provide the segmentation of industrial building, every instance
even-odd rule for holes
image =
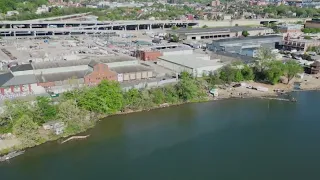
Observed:
[[[208,50],[216,52],[219,51],[224,51],[232,53],[254,57],[255,53],[256,50],[261,47],[265,47],[269,48],[274,49],[281,45],[283,38],[282,36],[272,35],[268,35],[270,36],[257,36],[249,37],[235,38],[225,39],[214,41],[213,40],[211,44],[207,44],[207,46]]]
[[[285,38],[284,41],[283,45],[284,49],[288,50],[292,50],[294,49],[300,51],[306,52],[309,47],[311,47],[320,46],[320,41],[318,40],[301,39],[299,39]]]
[[[145,61],[153,61],[159,59],[157,58],[161,56],[172,55],[180,55],[193,54],[193,50],[190,46],[178,44],[174,44],[172,45],[170,44],[166,44],[168,45],[154,46],[142,49],[137,51],[137,58],[138,58]]]
[[[270,28],[260,27],[249,27],[233,26],[235,27],[221,28],[197,28],[189,29],[185,28],[185,29],[172,30],[169,34],[174,34],[178,36],[180,40],[197,40],[208,39],[212,39],[216,40],[229,38],[238,37],[242,36],[242,31],[247,31],[250,35],[251,36],[266,35],[274,33],[272,32],[274,31]]]
[[[49,91],[59,93],[69,90],[75,87],[98,85],[103,80],[113,80],[121,82],[138,79],[144,79],[153,77],[152,69],[143,66],[139,64],[137,59],[127,56],[115,56],[113,57],[104,57],[100,59],[97,56],[94,61],[90,58],[86,58],[81,60],[69,61],[58,61],[35,63],[18,65],[11,68],[9,72],[0,75],[0,91],[3,96],[15,95],[19,96],[22,94],[28,95],[29,94],[40,94]]]
[[[191,54],[189,55],[171,55],[163,56],[159,57],[159,61],[156,63],[159,65],[172,70],[178,73],[185,71],[191,74],[195,77],[200,77],[204,74],[208,74],[211,72],[215,71],[220,68],[225,64],[221,63],[220,63],[218,59],[211,59],[210,56],[203,54]]]
[[[117,67],[111,68],[112,71],[117,72],[117,81],[120,82],[133,80],[137,80],[146,79],[154,77],[153,70],[144,66],[140,65],[135,65],[137,66],[127,66]]]
[[[306,27],[304,28],[320,28],[320,19],[311,19],[313,20],[308,20],[306,21],[304,26]]]
[[[240,60],[245,63],[252,63],[255,59],[251,56],[242,55],[234,53],[232,53],[224,51],[218,51],[216,52],[212,52],[210,55],[211,59],[220,59],[221,62],[226,63],[234,61],[238,61]]]

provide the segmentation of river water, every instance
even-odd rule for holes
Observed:
[[[0,180],[94,180],[99,179],[122,180],[224,180],[232,179],[241,180],[307,180],[320,179],[320,92],[299,92],[294,94],[298,101],[297,103],[292,103],[280,101],[247,99],[239,100],[229,100],[185,105],[145,112],[109,117],[99,122],[97,126],[85,133],[91,135],[87,140],[73,141],[60,145],[56,142],[51,142],[29,150],[23,155],[4,163],[0,164]]]

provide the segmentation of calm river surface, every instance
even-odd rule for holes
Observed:
[[[111,117],[100,122],[97,126],[86,133],[91,135],[87,140],[75,141],[60,145],[56,142],[51,142],[29,150],[25,154],[14,159],[7,163],[0,164],[0,180],[96,180],[100,179],[119,180],[246,180],[307,180],[320,179],[320,92],[300,92],[293,95],[297,97],[298,103],[291,103],[278,101],[249,99],[241,100],[231,100],[194,104],[190,104],[151,111]]]

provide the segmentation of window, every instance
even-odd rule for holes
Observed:
[[[194,40],[197,38],[195,37],[190,38]]]

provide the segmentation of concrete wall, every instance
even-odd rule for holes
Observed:
[[[240,53],[242,55],[253,57],[256,57],[257,51],[256,49],[242,49]]]
[[[137,72],[127,73],[121,74],[122,76],[122,81],[119,81],[119,75],[118,77],[118,81],[120,82],[134,80],[146,79],[154,77],[153,76],[153,72],[151,71],[145,71],[143,72]]]

